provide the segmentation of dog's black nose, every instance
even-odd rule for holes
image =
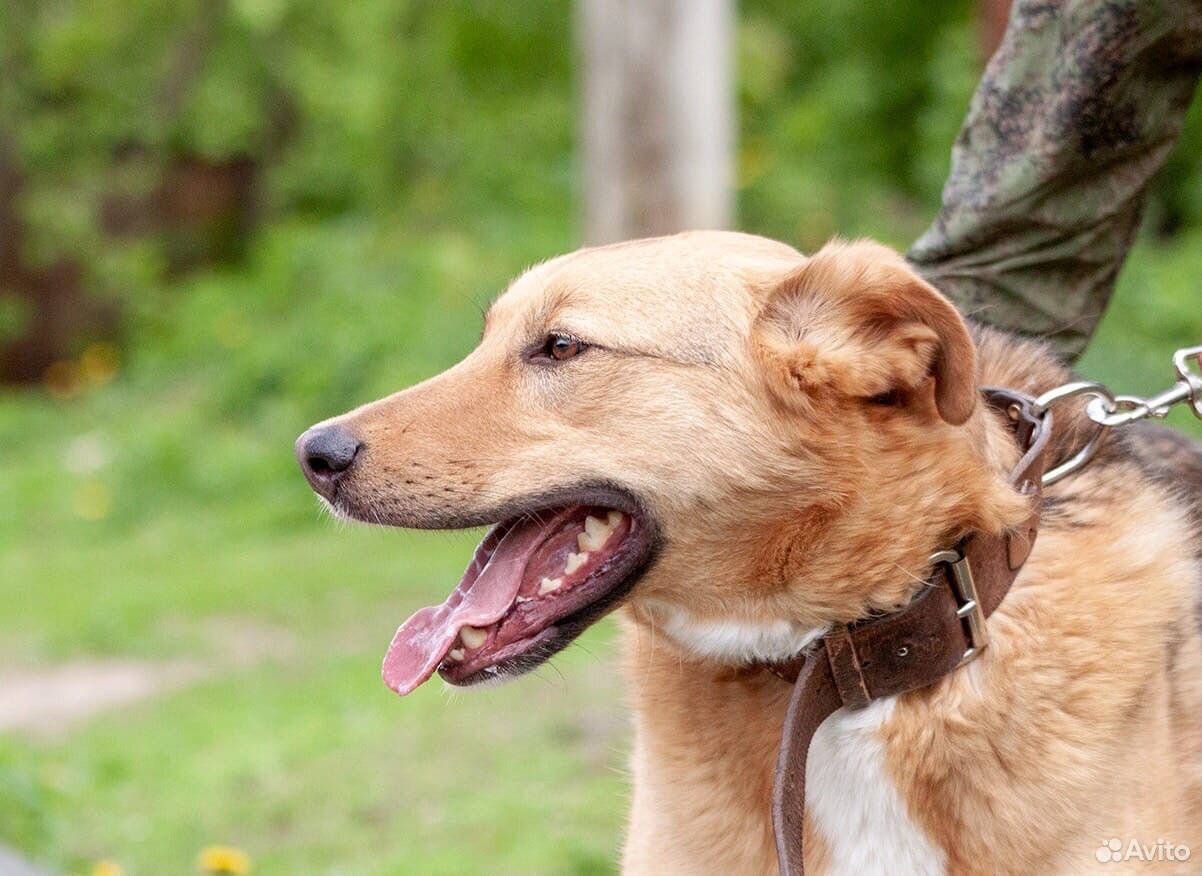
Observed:
[[[318,493],[328,499],[332,499],[337,483],[351,466],[363,444],[344,427],[333,425],[315,427],[302,434],[298,439],[295,446],[297,457],[307,480]]]

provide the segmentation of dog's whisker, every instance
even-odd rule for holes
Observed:
[[[555,662],[551,661],[547,661],[542,664],[544,666],[550,667],[558,676],[561,682],[561,689],[566,690],[568,686],[567,678],[559,668]]]
[[[573,647],[584,652],[594,660],[600,662],[601,658],[578,640],[573,643]]]
[[[909,571],[896,562],[892,564],[896,568],[905,576],[916,582],[925,586],[930,585],[929,581]]]

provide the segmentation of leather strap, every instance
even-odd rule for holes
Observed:
[[[828,659],[811,659],[803,666],[792,691],[783,729],[783,737],[774,780],[772,814],[779,863],[782,876],[804,875],[804,807],[807,759],[810,742],[824,720],[843,706]]]
[[[1032,498],[1032,514],[1020,527],[999,535],[973,534],[952,550],[935,555],[941,559],[929,584],[907,606],[895,612],[836,628],[806,654],[788,663],[764,667],[794,684],[784,725],[774,782],[772,812],[781,876],[804,876],[804,839],[805,775],[809,746],[820,725],[839,708],[862,708],[874,700],[934,684],[977,654],[986,644],[983,620],[1001,604],[1029,555],[1038,530],[1042,496],[1041,479],[1046,466],[1053,421],[1050,412],[1035,416],[1033,398],[1011,390],[984,388],[987,401],[1006,415],[1024,453],[1008,478],[1014,487]]]

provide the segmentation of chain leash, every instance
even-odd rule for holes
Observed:
[[[1033,414],[1040,416],[1057,402],[1080,395],[1090,396],[1085,413],[1098,427],[1089,441],[1077,454],[1044,474],[1042,484],[1048,486],[1081,469],[1094,457],[1104,433],[1111,428],[1126,425],[1148,418],[1162,419],[1177,405],[1186,403],[1195,416],[1202,420],[1202,345],[1178,350],[1172,358],[1178,380],[1169,389],[1148,398],[1131,395],[1115,395],[1102,383],[1087,381],[1075,381],[1050,390],[1035,400]],[[1198,370],[1190,367],[1192,361]]]

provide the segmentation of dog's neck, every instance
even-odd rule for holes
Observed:
[[[798,656],[834,626],[902,607],[925,587],[927,558],[977,529],[999,532],[1027,517],[1026,501],[1008,486],[1004,476],[1020,455],[1011,430],[982,406],[950,453],[958,458],[963,474],[950,489],[937,488],[926,501],[926,519],[898,499],[907,489],[901,479],[891,484],[882,473],[882,497],[864,496],[850,499],[850,508],[837,515],[822,509],[799,509],[799,519],[763,527],[765,541],[749,553],[759,556],[776,555],[787,559],[770,564],[779,580],[748,582],[747,588],[771,591],[779,608],[778,616],[744,615],[735,610],[705,617],[689,607],[648,597],[631,610],[636,619],[683,651],[685,655],[713,662],[730,670],[757,664],[786,662]],[[868,524],[858,517],[857,505],[872,518]],[[878,551],[864,552],[864,542],[875,541]],[[815,533],[805,528],[811,519],[821,530]]]

